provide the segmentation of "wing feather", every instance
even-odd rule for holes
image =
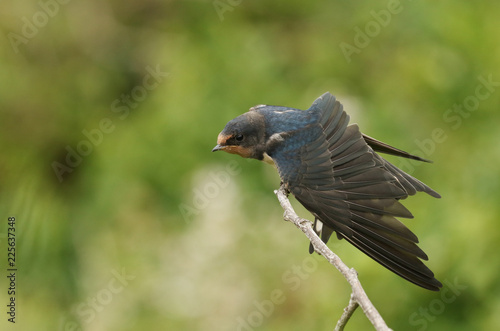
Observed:
[[[420,259],[427,260],[427,256],[417,245],[419,238],[395,217],[412,218],[412,214],[399,201],[421,190],[438,198],[437,193],[421,182],[394,166],[375,153],[374,149],[386,152],[409,154],[361,134],[357,125],[348,125],[349,117],[343,110],[342,105],[328,92],[318,99],[307,112],[311,112],[311,116],[317,116],[317,122],[287,133],[287,137],[281,146],[275,149],[272,157],[283,181],[291,192],[303,206],[315,215],[314,229],[326,244],[332,233],[336,232],[338,237],[346,240],[379,263],[400,276],[422,287],[437,291],[441,285],[434,277],[433,273]]]

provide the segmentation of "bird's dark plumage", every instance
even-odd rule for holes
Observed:
[[[373,259],[400,276],[426,289],[437,290],[442,286],[421,260],[428,260],[427,255],[417,246],[418,238],[396,217],[413,218],[412,214],[401,204],[400,200],[421,191],[439,199],[439,194],[423,183],[399,169],[381,157],[378,152],[429,162],[360,133],[357,124],[348,125],[349,117],[335,97],[329,93],[324,93],[307,111],[277,106],[256,106],[246,113],[230,121],[219,135],[218,144],[213,151],[220,150],[274,163],[284,184],[302,205],[315,216],[314,229],[326,244],[332,233],[336,232],[338,239],[345,239]]]

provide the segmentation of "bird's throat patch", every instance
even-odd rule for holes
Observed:
[[[239,146],[229,145],[231,146],[223,146],[223,150],[228,153],[240,155],[242,157],[247,158],[251,157],[252,153],[251,149]]]
[[[271,165],[276,166],[273,159],[265,152],[263,153],[263,157],[262,161],[266,163]]]

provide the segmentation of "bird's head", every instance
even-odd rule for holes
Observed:
[[[253,158],[262,160],[265,146],[265,125],[264,116],[254,111],[249,111],[228,122],[222,132],[218,135],[217,144],[212,150],[212,152],[222,150],[229,153],[239,155],[245,158]]]

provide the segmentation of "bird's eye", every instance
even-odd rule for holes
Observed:
[[[242,141],[244,138],[244,136],[240,134],[239,134],[235,136],[236,141]]]

